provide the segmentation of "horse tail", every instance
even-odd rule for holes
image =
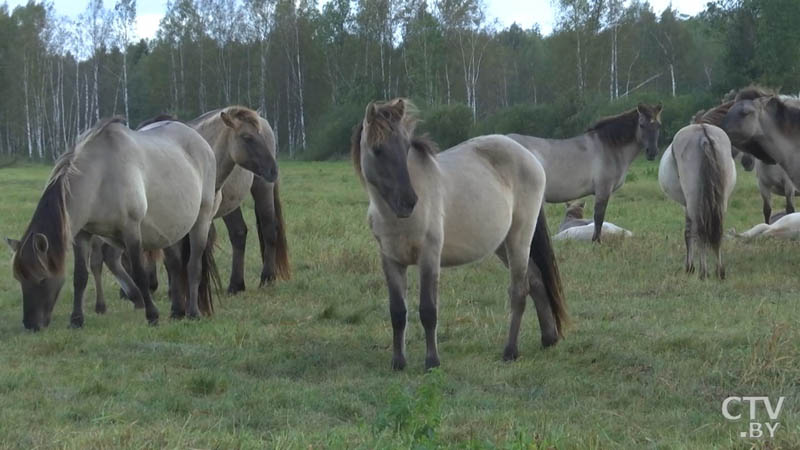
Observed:
[[[562,286],[561,279],[546,220],[543,203],[540,209],[531,246],[531,259],[541,273],[544,286],[548,295],[550,304],[556,324],[558,336],[563,338],[563,328],[569,321]]]
[[[221,282],[218,270],[213,254],[213,250],[216,244],[217,234],[213,221],[210,226],[206,245],[202,257],[202,265],[200,283],[198,290],[198,306],[202,314],[209,316],[213,314],[214,310],[213,303],[213,296],[221,291]]]
[[[275,214],[276,228],[275,252],[276,276],[281,279],[286,280],[291,280],[291,269],[289,259],[285,225],[282,213],[282,207],[279,195],[279,183],[275,182],[273,190],[273,201]]]
[[[723,234],[723,207],[724,201],[721,164],[718,159],[714,141],[709,135],[705,125],[701,125],[705,138],[701,141],[702,153],[700,168],[700,182],[699,186],[700,200],[697,204],[696,216],[699,220],[698,227],[698,236],[701,241],[709,243],[715,250],[719,248]]]

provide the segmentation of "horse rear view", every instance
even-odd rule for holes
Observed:
[[[659,169],[659,182],[663,191],[672,199],[684,206],[685,213],[686,269],[687,273],[694,273],[697,261],[701,280],[707,276],[707,252],[710,246],[716,257],[716,271],[718,278],[724,279],[725,273],[721,255],[721,243],[723,232],[723,222],[728,200],[733,190],[736,180],[736,173],[731,155],[730,141],[725,132],[716,126],[704,124],[695,124],[683,128],[676,135],[671,145],[662,156]]]

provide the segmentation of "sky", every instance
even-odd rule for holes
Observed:
[[[487,7],[487,17],[491,20],[496,19],[502,27],[508,26],[515,22],[527,29],[537,23],[543,34],[550,34],[556,22],[553,0],[485,0]],[[164,14],[166,7],[166,0],[137,0],[137,33],[139,38],[151,38],[155,36],[160,21]],[[649,0],[653,8],[658,14],[671,4],[678,12],[690,15],[694,15],[702,10],[705,2],[697,0]],[[86,8],[88,1],[74,0],[51,0],[55,9],[59,14],[76,17]],[[8,0],[7,4],[11,10],[16,6],[25,4],[29,0]],[[108,9],[113,7],[113,0],[106,0],[105,5]]]

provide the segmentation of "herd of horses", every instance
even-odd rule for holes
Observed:
[[[236,106],[212,111],[186,123],[163,115],[130,129],[120,117],[103,120],[80,136],[75,147],[58,160],[21,241],[6,239],[14,252],[13,273],[22,288],[23,325],[33,331],[47,326],[64,280],[68,246],[72,244],[74,256],[74,303],[70,321],[73,327],[83,327],[83,297],[90,267],[97,287],[96,313],[105,313],[100,270],[106,264],[119,283],[123,292],[153,325],[160,317],[151,293],[156,289],[155,264],[161,258],[167,271],[172,318],[210,316],[219,280],[212,252],[215,236],[213,218],[223,217],[234,250],[228,293],[244,290],[243,263],[247,229],[240,207],[247,194],[253,195],[262,257],[262,284],[290,277],[286,232],[282,217],[274,136],[268,122],[255,110]],[[418,265],[420,284],[419,314],[426,338],[425,368],[439,366],[437,334],[439,268],[467,264],[494,253],[509,270],[510,327],[503,359],[512,360],[519,356],[518,336],[529,295],[538,316],[543,347],[558,343],[569,320],[556,259],[544,214],[543,202],[572,202],[588,195],[595,195],[594,219],[582,219],[583,203],[571,203],[559,235],[572,229],[596,241],[619,228],[604,222],[607,202],[624,181],[629,166],[643,148],[649,161],[657,158],[662,106],[645,104],[595,123],[584,134],[568,139],[546,139],[515,134],[478,136],[440,153],[428,137],[416,135],[417,113],[412,103],[402,98],[368,104],[362,121],[355,126],[351,144],[352,163],[369,197],[368,222],[380,250],[381,262],[388,290],[393,339],[393,369],[405,368],[407,266]],[[735,157],[748,169],[756,166],[767,222],[743,234],[746,238],[757,235],[796,236],[800,220],[790,201],[800,180],[800,101],[750,86],[710,111],[700,113],[678,133],[661,158],[658,178],[663,192],[685,209],[686,271],[708,276],[706,253],[710,249],[716,258],[716,276],[725,278],[720,249],[725,211],[736,180]],[[770,193],[787,196],[787,215],[771,225]]]

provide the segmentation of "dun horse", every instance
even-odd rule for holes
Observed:
[[[697,263],[700,279],[705,278],[708,273],[706,252],[710,246],[716,256],[716,273],[719,279],[724,279],[725,273],[721,252],[721,243],[723,232],[723,222],[728,200],[733,190],[736,179],[736,171],[731,157],[730,142],[725,132],[716,126],[703,124],[694,124],[683,128],[676,134],[672,143],[662,156],[659,168],[659,184],[668,197],[682,205],[685,211],[685,232],[686,254],[685,267],[687,272],[693,273]]]
[[[757,177],[759,190],[762,198],[762,207],[765,223],[772,223],[772,217],[771,196],[773,193],[785,197],[785,214],[791,214],[795,212],[793,198],[797,190],[786,172],[778,164],[767,164],[759,160],[755,164],[755,169]]]
[[[437,155],[433,143],[413,134],[416,121],[411,106],[402,98],[390,102],[369,104],[363,121],[355,128],[352,143],[352,155],[355,168],[369,196],[368,221],[380,249],[383,269],[389,292],[389,307],[393,330],[393,369],[400,370],[406,366],[404,342],[407,315],[406,304],[406,272],[409,265],[418,265],[420,274],[420,318],[426,334],[426,368],[438,367],[437,324],[438,283],[440,267],[462,265],[495,253],[509,268],[511,275],[510,298],[511,322],[503,359],[510,360],[518,358],[518,337],[527,295],[532,295],[537,310],[544,347],[555,344],[562,334],[562,324],[566,316],[559,275],[542,208],[545,178],[541,164],[519,144],[504,136],[483,136],[469,140]]]
[[[723,125],[733,144],[768,164],[778,164],[785,172],[794,186],[800,185],[800,155],[797,151],[797,143],[800,139],[800,100],[781,96],[757,87],[743,89],[738,93],[734,104],[726,114]]]
[[[575,200],[591,194],[595,195],[594,228],[593,241],[600,240],[607,205],[611,195],[623,185],[628,168],[642,147],[646,148],[647,160],[654,160],[658,153],[658,139],[661,123],[662,105],[652,106],[641,104],[636,108],[615,116],[599,120],[584,134],[568,139],[546,139],[515,134],[508,135],[532,152],[542,164],[547,175],[545,202],[557,203]]]
[[[237,210],[241,218],[239,206],[257,179],[259,184],[256,202],[262,214],[257,214],[261,241],[262,255],[273,255],[265,259],[265,268],[274,273],[277,265],[279,275],[288,277],[289,271],[285,234],[277,188],[277,166],[275,160],[275,141],[270,125],[254,111],[243,107],[235,106],[219,110],[210,111],[187,124],[201,134],[212,147],[217,163],[217,186],[222,185],[222,200],[215,217],[225,216]],[[231,285],[243,288],[244,239],[246,238],[246,226],[242,219],[241,224],[245,229],[229,227],[229,233],[233,246],[233,257]],[[168,273],[179,273],[180,252],[167,250],[164,255]],[[175,306],[185,294],[181,289],[182,283],[173,283],[170,278],[170,295]],[[118,264],[113,263],[113,255],[109,267],[125,289],[125,273],[118,273]],[[140,125],[140,129],[156,122],[176,120],[168,116],[160,116]],[[100,268],[93,264],[93,272],[98,285],[101,276]],[[270,198],[261,197],[261,192],[269,192]],[[172,315],[182,316],[178,307]],[[107,247],[102,249],[104,255],[111,253]],[[98,289],[98,303],[102,292]],[[260,177],[254,177],[253,173],[258,173]]]
[[[774,223],[768,224],[757,224],[752,228],[742,233],[735,235],[746,239],[760,237],[772,237],[782,239],[798,239],[800,236],[800,213],[793,213],[785,215],[778,219]]]
[[[215,197],[216,160],[210,146],[198,133],[183,124],[172,122],[140,131],[132,131],[118,119],[109,119],[99,123],[80,138],[75,148],[63,156],[56,165],[25,233],[20,241],[7,240],[14,250],[13,266],[14,276],[21,284],[23,296],[23,323],[26,328],[36,330],[47,326],[64,279],[67,246],[72,242],[75,256],[74,291],[83,291],[87,281],[86,256],[90,235],[98,235],[126,249],[130,256],[135,284],[130,288],[135,300],[144,304],[147,319],[151,323],[157,323],[159,314],[147,288],[148,280],[141,260],[142,250],[166,248],[180,242],[188,233],[189,257],[185,265],[189,291],[188,313],[196,317],[200,312],[198,305],[206,312],[211,308],[211,292],[200,289],[201,284],[208,286],[215,268],[206,243],[216,204]],[[82,296],[76,295],[70,324],[77,327],[83,324]]]
[[[572,202],[568,202],[564,219],[559,227],[559,231],[553,238],[553,240],[567,240],[588,241],[592,238],[594,231],[594,226],[593,221],[583,218],[584,201]],[[627,237],[633,236],[633,233],[609,222],[604,222],[602,230],[604,235]]]

